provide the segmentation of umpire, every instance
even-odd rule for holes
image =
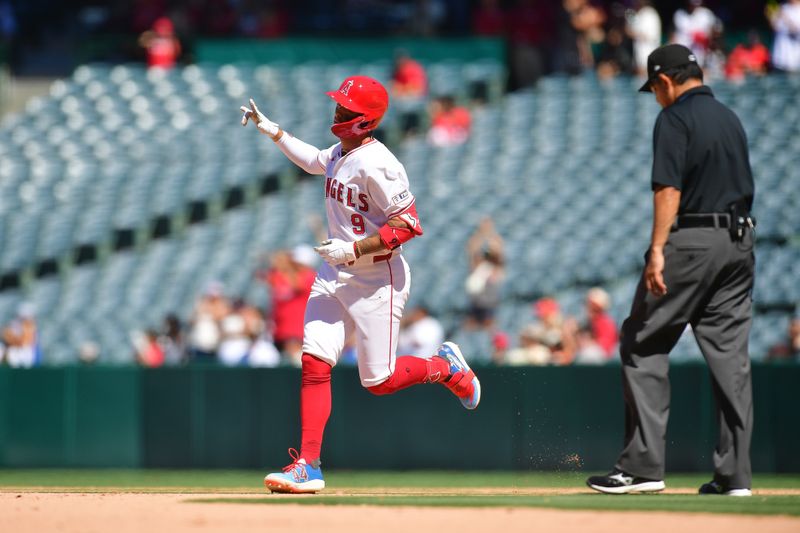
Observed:
[[[682,45],[671,44],[656,49],[648,58],[648,79],[639,91],[653,92],[662,109],[654,127],[652,182],[654,209],[651,241],[645,268],[634,297],[629,317],[623,322],[620,346],[625,406],[625,445],[611,473],[587,479],[588,487],[607,493],[651,492],[664,490],[665,439],[670,402],[668,355],[689,323],[711,372],[720,432],[713,458],[715,471],[713,480],[700,487],[699,493],[750,496],[751,472],[749,453],[753,419],[748,339],[751,323],[751,296],[754,279],[754,221],[749,213],[755,193],[745,133],[737,115],[715,99],[711,90],[703,84],[703,73],[691,51]]]

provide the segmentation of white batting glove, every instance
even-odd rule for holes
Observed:
[[[322,241],[319,246],[314,248],[324,261],[333,266],[335,266],[351,262],[357,259],[355,248],[355,242],[342,240],[334,238]]]
[[[264,114],[260,112],[253,99],[249,99],[250,108],[241,105],[240,109],[243,113],[241,121],[242,126],[246,126],[248,120],[251,120],[261,132],[273,138],[277,135],[280,130],[279,125],[269,120]]]

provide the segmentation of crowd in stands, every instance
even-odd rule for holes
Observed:
[[[81,40],[96,35],[139,35],[139,47],[129,46],[114,53],[117,59],[145,58],[144,48],[149,59],[167,65],[176,60],[193,61],[192,46],[196,38],[241,38],[270,39],[307,35],[344,36],[467,36],[494,37],[506,40],[509,50],[510,89],[531,86],[543,75],[555,72],[575,74],[594,68],[603,77],[643,72],[648,53],[666,40],[690,46],[706,70],[715,75],[737,78],[742,73],[760,73],[769,68],[796,73],[800,68],[800,0],[762,2],[707,0],[456,0],[343,0],[339,2],[289,2],[282,0],[140,0],[112,3],[88,3],[77,0],[67,0],[48,12],[49,20],[66,19],[60,27],[79,30]],[[38,1],[24,9],[12,2],[0,1],[0,38],[13,48],[16,40],[33,47],[51,31],[36,14]],[[759,30],[759,38],[765,40],[770,30],[775,33],[771,53],[765,58],[766,45],[745,37],[748,29]],[[418,76],[411,67],[407,72],[411,84]]]
[[[551,297],[545,297],[538,300],[533,304],[536,319],[519,330],[516,347],[497,346],[493,363],[513,366],[535,365],[603,364],[616,360],[616,352],[618,344],[618,326],[608,313],[610,298],[607,292],[601,288],[595,287],[587,291],[585,303],[585,320],[570,316],[564,316],[557,300]]]
[[[545,73],[576,75],[594,69],[600,79],[645,74],[647,55],[664,41],[686,44],[695,52],[709,80],[724,78],[736,82],[774,70],[800,73],[800,0],[771,3],[757,11],[774,34],[771,50],[764,42],[765,33],[752,30],[728,51],[725,38],[728,15],[719,1],[708,6],[701,0],[688,0],[667,14],[660,2],[645,0],[603,1],[579,0],[503,0],[396,2],[387,10],[382,2],[344,0],[340,15],[321,7],[315,17],[344,21],[339,28],[396,25],[400,34],[421,35],[444,33],[444,28],[456,26],[471,35],[503,37],[509,44],[510,89],[531,86]],[[305,304],[315,275],[317,256],[309,246],[275,251],[256,274],[271,299],[266,309],[226,294],[223,285],[211,282],[198,297],[194,310],[186,310],[185,321],[176,314],[165,316],[161,325],[129,334],[135,361],[147,367],[204,362],[229,366],[259,366],[300,365]],[[491,339],[490,353],[473,354],[485,365],[544,365],[597,364],[617,360],[618,326],[609,314],[610,296],[602,287],[588,289],[582,317],[566,316],[555,298],[546,297],[530,302],[533,320],[516,331],[499,331],[495,318],[505,280],[505,243],[487,217],[468,241],[466,258],[471,268],[463,286],[469,303],[459,330],[483,332]],[[103,13],[87,18],[98,30],[135,32],[149,67],[171,68],[187,58],[181,42],[197,35],[272,38],[287,35],[302,26],[296,18],[296,8],[283,1],[182,0],[138,0],[99,9]],[[431,94],[424,65],[404,51],[397,51],[390,89],[394,106],[398,106],[406,135],[423,133],[428,143],[441,147],[466,143],[470,134],[472,108],[482,103],[481,87],[477,87],[466,102],[451,94]],[[0,363],[18,367],[36,366],[41,360],[35,314],[29,304],[21,305],[15,318],[1,329]],[[407,310],[401,326],[399,353],[432,353],[449,333],[424,305]],[[800,359],[800,318],[791,321],[785,341],[771,348],[767,361]],[[12,3],[0,1],[0,35],[10,40],[18,29]],[[81,348],[80,360],[90,364],[98,358],[97,348],[89,342]],[[355,360],[352,345],[343,361]],[[426,16],[416,18],[421,8]]]
[[[461,323],[451,332],[422,304],[408,308],[401,322],[397,354],[433,354],[445,339],[456,337],[466,332],[478,333],[469,339],[486,338],[486,343],[470,344],[465,353],[473,365],[528,366],[598,365],[618,362],[619,325],[610,314],[611,300],[609,293],[599,286],[586,290],[583,311],[576,316],[566,315],[556,297],[546,296],[530,301],[530,320],[517,331],[502,331],[495,320],[504,281],[504,242],[489,218],[483,218],[466,246],[471,270],[464,284],[469,303]],[[131,349],[135,363],[150,368],[196,364],[261,367],[300,366],[305,305],[315,276],[317,257],[310,247],[302,245],[290,250],[279,250],[271,254],[265,267],[255,273],[271,298],[267,308],[259,308],[241,299],[228,296],[220,282],[210,282],[200,296],[184,322],[175,313],[165,316],[160,326],[130,333]],[[42,363],[35,313],[31,303],[23,302],[19,307],[15,318],[1,330],[0,364],[27,369]],[[800,317],[796,316],[789,323],[785,339],[773,345],[765,359],[766,363],[800,361]],[[85,364],[94,364],[100,355],[96,344],[89,342],[80,348],[79,361]],[[341,365],[356,365],[355,345],[349,342],[340,360]]]
[[[778,343],[770,349],[765,360],[769,362],[794,361],[800,361],[800,317],[794,317],[789,323],[784,341]]]
[[[663,42],[681,43],[692,49],[709,80],[725,78],[739,82],[749,75],[762,75],[771,69],[789,72],[800,72],[800,0],[788,0],[782,5],[768,7],[761,15],[762,19],[747,21],[751,28],[771,26],[775,33],[773,53],[762,42],[760,33],[752,28],[745,39],[734,37],[728,50],[725,21],[730,12],[719,6],[719,13],[704,4],[704,0],[688,0],[664,20],[664,9],[659,12],[651,0],[636,0],[629,2],[591,2],[587,0],[564,0],[558,3],[519,1],[507,10],[497,0],[483,0],[474,15],[474,31],[481,35],[506,36],[510,47],[511,88],[532,86],[541,75],[555,72],[574,75],[594,68],[602,80],[622,74],[645,74],[647,55]]]
[[[257,307],[240,298],[233,298],[225,293],[225,288],[220,282],[212,281],[199,296],[185,324],[174,313],[166,316],[160,328],[131,332],[131,342],[136,361],[146,367],[172,366],[192,363],[258,367],[299,366],[302,353],[303,322],[306,303],[316,274],[317,255],[310,246],[300,245],[290,250],[278,250],[266,257],[264,266],[254,274],[263,285],[271,300],[267,309]]]
[[[556,72],[575,74],[595,68],[602,77],[641,72],[648,52],[663,42],[670,41],[690,45],[705,68],[723,75],[739,76],[743,54],[741,49],[732,60],[737,64],[729,68],[725,65],[740,41],[749,48],[743,36],[747,29],[759,29],[763,40],[771,29],[774,33],[774,45],[766,63],[760,50],[747,58],[748,72],[760,72],[765,66],[793,73],[800,70],[800,1],[698,0],[399,0],[342,0],[338,2],[267,0],[139,0],[106,3],[65,0],[56,6],[42,0],[33,0],[27,5],[0,0],[0,43],[11,51],[6,56],[14,68],[25,56],[53,36],[54,26],[82,41],[105,36],[141,35],[140,39],[109,53],[112,60],[150,59],[167,64],[175,60],[193,61],[193,43],[199,38],[234,38],[275,39],[290,36],[484,36],[501,38],[509,44],[510,88],[532,86],[541,75]]]

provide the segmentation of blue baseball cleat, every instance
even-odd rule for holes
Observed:
[[[315,493],[323,489],[325,485],[320,466],[319,460],[313,461],[311,465],[307,464],[305,459],[299,457],[298,453],[294,448],[290,448],[289,453],[294,462],[285,467],[281,473],[271,473],[266,476],[264,480],[265,487],[272,492],[277,493],[290,493],[294,494]]]
[[[464,358],[458,346],[454,343],[449,341],[442,344],[437,351],[437,356],[444,358],[450,363],[450,375],[444,380],[440,382],[457,396],[465,408],[471,410],[475,409],[479,404],[481,396],[481,391],[480,382]]]

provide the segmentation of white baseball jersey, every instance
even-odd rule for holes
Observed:
[[[367,388],[384,382],[394,371],[400,319],[410,291],[410,271],[398,248],[393,253],[381,252],[362,256],[353,264],[334,267],[324,262],[319,271],[306,308],[303,351],[335,365],[348,339],[355,340],[361,381]],[[324,193],[328,222],[328,236],[346,241],[355,241],[376,233],[391,217],[400,216],[414,227],[419,227],[419,223],[413,216],[414,197],[410,191],[404,167],[384,145],[375,139],[342,155],[340,142],[320,152],[315,157],[325,173]]]
[[[325,195],[329,237],[350,241],[359,240],[378,231],[390,217],[405,214],[414,202],[404,167],[384,145],[375,139],[342,155],[340,142],[320,152],[318,156],[319,163],[325,170]]]

